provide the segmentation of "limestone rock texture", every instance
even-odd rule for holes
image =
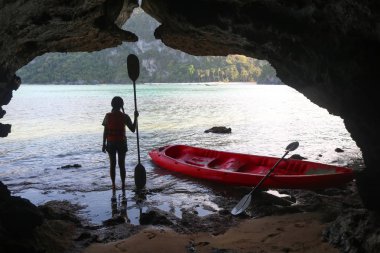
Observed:
[[[359,175],[357,181],[362,198],[368,208],[380,210],[378,203],[373,203],[380,188],[377,183],[380,179],[380,118],[379,114],[380,104],[376,87],[380,80],[377,61],[380,54],[380,1],[340,0],[327,2],[316,0],[281,1],[277,0],[236,0],[182,1],[150,0],[143,1],[142,8],[162,24],[155,30],[155,36],[168,46],[196,55],[216,55],[241,54],[255,58],[268,60],[276,70],[279,78],[285,83],[301,92],[313,102],[327,109],[331,114],[338,115],[343,118],[347,129],[362,151],[366,166],[364,172]]]
[[[61,1],[49,0],[34,1],[2,0],[0,5],[0,119],[6,113],[1,106],[9,103],[12,97],[12,91],[17,90],[21,82],[20,78],[14,74],[17,70],[28,63],[36,57],[47,52],[61,52],[94,51],[119,45],[124,41],[133,42],[139,40],[134,33],[122,30],[121,26],[130,16],[134,8],[138,6],[137,0],[82,0],[78,1],[74,0]],[[5,137],[11,130],[10,124],[0,124],[0,137]]]
[[[366,168],[358,177],[357,182],[363,201],[368,208],[380,210],[376,192],[380,192],[380,132],[380,101],[378,97],[377,86],[380,80],[378,62],[380,54],[380,2],[376,0],[338,0],[334,1],[306,0],[285,1],[278,0],[143,0],[140,7],[162,24],[155,30],[155,36],[168,46],[195,55],[218,55],[241,54],[251,57],[268,60],[275,68],[280,79],[285,83],[302,93],[312,101],[330,112],[343,118],[347,129],[363,152]],[[93,51],[118,45],[123,41],[135,42],[137,38],[134,34],[120,29],[120,24],[127,20],[133,8],[138,5],[137,1],[119,0],[86,0],[74,1],[42,0],[38,1],[4,0],[0,2],[0,105],[8,104],[12,96],[12,90],[16,90],[22,81],[13,73],[37,56],[47,52]],[[3,125],[4,131],[0,131],[4,137],[10,130],[9,125]],[[0,116],[6,113],[0,109]]]

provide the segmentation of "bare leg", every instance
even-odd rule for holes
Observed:
[[[122,184],[122,190],[124,194],[125,192],[125,184],[126,174],[125,163],[125,159],[126,153],[124,152],[118,152],[118,163],[120,171],[120,175]]]
[[[112,187],[113,193],[116,189],[115,180],[115,175],[116,159],[116,153],[107,153],[109,154],[110,164],[110,175],[112,183]]]

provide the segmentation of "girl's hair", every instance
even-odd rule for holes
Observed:
[[[124,103],[122,98],[118,96],[116,96],[112,99],[111,103],[111,107],[112,105],[113,109],[118,109],[123,108]]]

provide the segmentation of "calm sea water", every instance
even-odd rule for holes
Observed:
[[[346,130],[342,118],[328,114],[328,111],[312,103],[300,93],[286,85],[276,86],[236,84],[137,84],[141,161],[147,171],[147,187],[151,192],[142,206],[133,202],[134,192],[133,170],[137,163],[136,137],[132,132],[127,133],[129,148],[126,161],[127,173],[128,215],[136,222],[138,208],[145,210],[152,206],[171,211],[180,217],[182,208],[196,208],[202,215],[219,208],[212,200],[227,186],[208,184],[202,181],[171,174],[156,166],[150,161],[148,153],[151,149],[169,144],[185,144],[220,150],[281,157],[287,144],[293,141],[300,141],[300,146],[296,152],[312,161],[338,165],[346,165],[361,158],[361,152]],[[54,199],[68,199],[88,206],[86,211],[95,223],[110,217],[110,180],[108,170],[108,156],[101,151],[103,129],[101,123],[105,114],[111,110],[110,101],[114,95],[124,97],[126,113],[132,115],[134,109],[132,85],[128,85],[64,85],[22,85],[9,105],[4,107],[7,112],[1,123],[12,123],[12,133],[6,138],[1,139],[0,159],[0,180],[7,184],[13,194],[23,196],[38,204]],[[232,128],[232,134],[223,135],[203,133],[205,130],[214,126],[226,126]],[[80,163],[81,168],[56,169],[61,166]],[[345,151],[341,153],[334,152],[335,148],[341,148]],[[119,175],[117,171],[117,182],[120,187]]]

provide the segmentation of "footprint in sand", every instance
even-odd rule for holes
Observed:
[[[265,242],[267,240],[280,234],[281,233],[270,233],[272,234],[268,234],[265,238],[261,240],[261,242]]]
[[[156,236],[156,234],[152,232],[144,232],[147,236],[147,237],[149,240],[155,238]]]
[[[299,227],[300,228],[305,227],[306,224],[303,222],[298,222],[294,224],[295,227]]]
[[[210,244],[209,242],[205,241],[201,242],[199,242],[194,245],[195,246],[206,246]]]

